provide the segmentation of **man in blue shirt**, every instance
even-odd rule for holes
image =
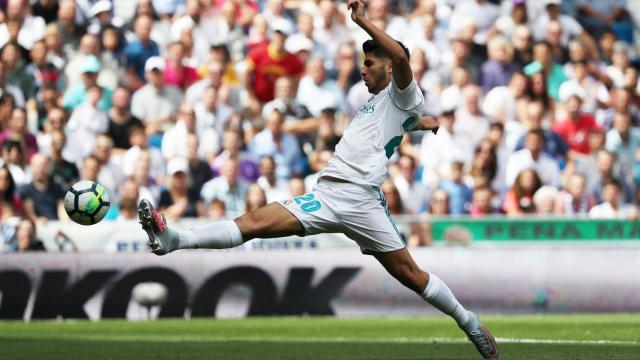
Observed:
[[[145,64],[148,59],[159,54],[159,46],[150,38],[153,22],[153,20],[150,16],[144,15],[137,18],[134,29],[137,39],[130,42],[124,50],[129,78],[130,86],[135,89],[142,87],[144,84]]]

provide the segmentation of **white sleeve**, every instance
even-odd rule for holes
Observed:
[[[424,97],[420,88],[419,88],[415,79],[413,79],[409,85],[404,89],[399,89],[394,79],[392,79],[392,83],[389,90],[391,99],[394,104],[400,109],[404,111],[407,111],[415,108],[422,104],[424,100]]]

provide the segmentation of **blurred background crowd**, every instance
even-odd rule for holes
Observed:
[[[135,220],[139,198],[149,198],[171,221],[185,217],[232,218],[271,202],[310,192],[351,118],[371,97],[360,78],[361,44],[369,37],[351,21],[344,1],[226,0],[2,0],[0,18],[0,217],[4,249],[16,250],[35,247],[35,223],[51,220],[68,221],[61,202],[68,187],[82,178],[99,182],[109,189],[111,208],[106,221]],[[635,23],[627,1],[541,0],[368,0],[367,16],[410,49],[413,74],[425,96],[424,113],[440,120],[438,135],[427,132],[409,133],[389,163],[389,179],[381,186],[392,215],[468,215],[474,217],[498,215],[582,216],[636,219],[640,196],[640,91]],[[412,244],[420,243],[420,228],[410,230]]]

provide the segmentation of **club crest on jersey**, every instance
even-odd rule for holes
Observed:
[[[362,116],[366,114],[370,114],[376,111],[375,110],[376,105],[365,105],[357,112],[354,118],[357,118]]]

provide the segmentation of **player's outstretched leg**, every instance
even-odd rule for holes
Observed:
[[[485,359],[498,359],[498,350],[495,340],[482,324],[474,313],[465,309],[458,301],[445,283],[434,274],[429,274],[420,269],[406,249],[384,253],[375,253],[374,255],[391,275],[404,285],[417,293],[425,300],[444,313],[452,317]]]
[[[277,203],[272,203],[255,211],[245,214],[234,220],[223,220],[181,231],[177,231],[169,228],[163,214],[157,212],[148,200],[144,199],[139,204],[138,213],[141,225],[149,237],[149,245],[154,254],[163,255],[179,249],[200,248],[221,249],[234,247],[254,238],[262,238],[281,237],[293,235],[304,235],[304,229],[298,220],[287,210]]]

